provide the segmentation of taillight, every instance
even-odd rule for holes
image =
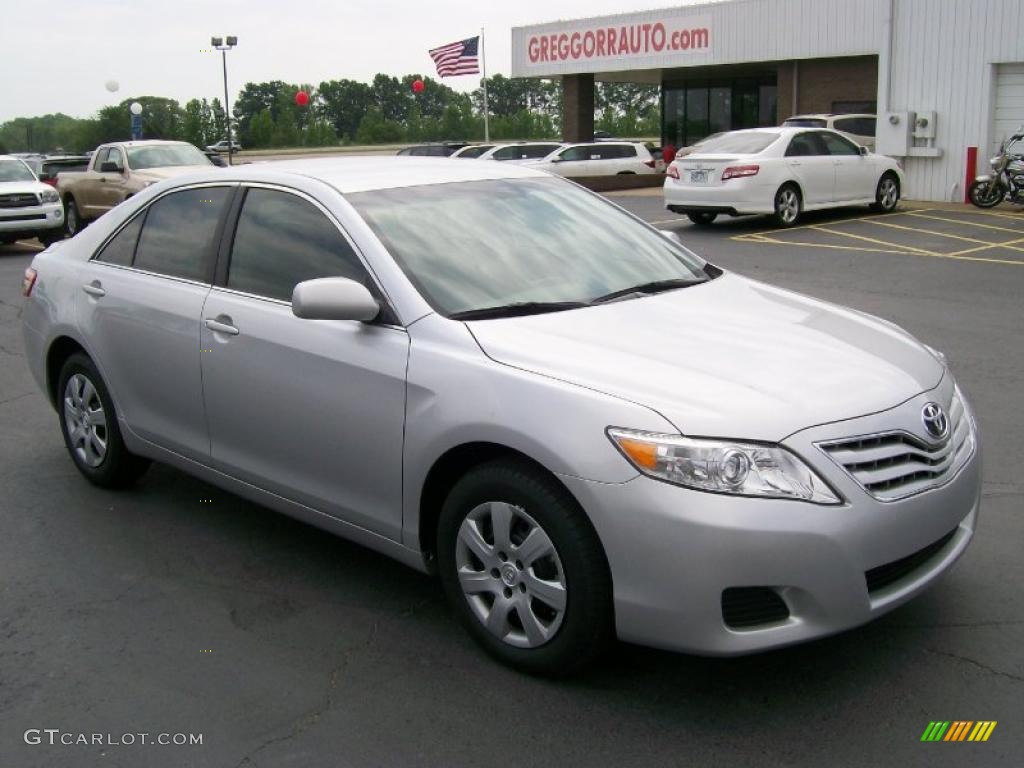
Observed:
[[[55,188],[57,187],[57,180],[54,178],[49,178],[47,179],[43,179],[42,181],[46,184],[51,186]]]
[[[679,180],[680,176],[679,171],[675,164],[673,163],[668,166],[666,173],[669,177]]]
[[[653,159],[645,161],[644,160],[644,165],[652,169],[656,167],[655,161]]]
[[[743,166],[736,166],[728,167],[723,171],[722,178],[723,182],[733,178],[751,177],[757,175],[759,171],[759,165],[745,165]]]
[[[28,298],[31,294],[37,279],[37,271],[30,267],[25,270],[22,283],[22,295]]]

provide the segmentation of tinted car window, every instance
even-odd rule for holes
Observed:
[[[826,120],[818,118],[792,118],[785,120],[782,124],[783,127],[805,127],[824,128],[827,124]]]
[[[853,134],[859,136],[869,136],[873,137],[875,134],[875,126],[876,122],[874,118],[858,117],[856,118],[844,118],[835,120],[834,125],[835,129]]]
[[[810,133],[801,133],[793,137],[786,152],[786,157],[795,157],[825,155],[829,153],[821,141],[818,134]]]
[[[295,284],[306,280],[325,277],[346,277],[368,285],[367,275],[354,251],[335,225],[313,204],[292,194],[273,190],[249,189],[239,217],[234,239],[227,282],[228,288],[290,302]]]
[[[586,160],[590,159],[592,148],[589,146],[580,146],[576,147],[571,147],[563,151],[559,156],[564,161],[573,161]]]
[[[162,274],[195,280],[206,280],[207,263],[219,220],[230,191],[227,187],[205,187],[174,192],[158,200],[150,206],[137,248],[134,267]]]
[[[541,158],[545,157],[553,151],[558,148],[559,144],[544,144],[540,145],[529,145],[519,148],[520,151],[518,156],[522,158],[533,159]]]
[[[95,258],[99,261],[122,266],[131,266],[136,245],[145,217],[145,213],[140,213],[125,226],[121,230],[115,237],[111,239]]]
[[[495,151],[491,157],[495,160],[503,160],[516,159],[520,158],[520,152],[525,148],[521,147],[510,146],[508,147],[503,147]]]
[[[478,158],[485,152],[491,149],[491,145],[481,145],[467,148],[456,156],[461,159],[471,159]]]
[[[819,137],[827,149],[829,155],[859,155],[860,151],[858,147],[852,142],[844,137],[834,133],[826,132],[821,132]]]
[[[636,158],[636,151],[633,146],[621,145],[609,145],[605,146],[597,146],[596,153],[602,159],[619,159],[632,157]]]

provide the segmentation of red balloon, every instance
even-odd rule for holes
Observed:
[[[412,82],[412,88],[415,93],[423,93],[425,86],[423,80],[419,79]]]
[[[310,98],[308,93],[300,90],[296,93],[295,98],[295,102],[298,106],[303,107],[308,105]]]

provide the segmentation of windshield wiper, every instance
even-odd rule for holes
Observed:
[[[471,320],[519,316],[560,311],[588,306],[587,302],[573,301],[545,302],[531,301],[527,302],[519,302],[502,305],[466,310],[449,314],[448,318],[460,320]]]
[[[645,283],[614,291],[591,300],[590,304],[599,304],[635,294],[652,294],[689,286],[700,283],[705,281],[686,278],[674,278]]]

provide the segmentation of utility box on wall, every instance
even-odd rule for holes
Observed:
[[[877,130],[875,151],[879,154],[900,157],[909,155],[912,144],[912,134],[915,128],[917,117],[914,112],[886,112],[877,117]]]
[[[916,113],[916,118],[914,122],[913,135],[913,139],[919,139],[934,140],[936,137],[936,121],[937,117],[935,111],[921,111]]]

